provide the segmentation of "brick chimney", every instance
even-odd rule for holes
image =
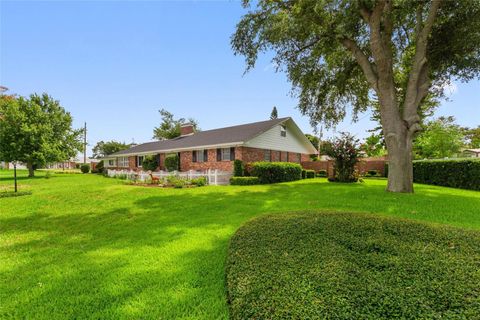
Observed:
[[[194,133],[194,127],[192,123],[186,123],[181,125],[180,130],[181,136],[185,136],[190,135]]]

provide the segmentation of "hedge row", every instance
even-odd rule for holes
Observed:
[[[241,177],[235,176],[230,178],[230,184],[233,185],[255,185],[260,184],[260,182],[258,177]]]
[[[414,182],[419,183],[429,184],[450,187],[475,190],[480,190],[480,160],[423,160],[421,161],[415,161],[413,165],[414,177]]]
[[[296,163],[282,162],[254,162],[252,165],[252,176],[255,176],[259,178],[260,183],[265,184],[292,181],[301,179],[302,175],[302,169],[300,165]]]

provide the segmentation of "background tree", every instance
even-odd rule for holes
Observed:
[[[181,125],[187,123],[191,123],[194,127],[195,130],[199,130],[197,121],[193,118],[189,118],[188,120],[184,118],[174,119],[174,115],[166,110],[162,108],[159,112],[162,118],[162,122],[161,122],[159,127],[154,127],[154,132],[153,139],[163,140],[172,139],[181,135],[180,129]]]
[[[26,163],[30,177],[34,177],[34,169],[38,166],[54,162],[64,161],[73,157],[83,148],[82,139],[83,129],[72,129],[72,116],[60,105],[59,101],[55,100],[46,94],[41,95],[33,94],[28,98],[16,97],[12,99],[1,96],[0,112],[2,116],[0,120],[0,159],[7,161],[18,161]]]
[[[367,155],[368,156],[372,157],[384,155],[386,151],[384,147],[382,136],[379,134],[372,133],[371,135],[367,137],[360,147],[360,150],[364,151]]]
[[[455,124],[455,118],[451,117],[440,117],[437,119],[427,122],[423,130],[416,138],[414,144],[414,148],[417,158],[440,158],[451,157],[460,152],[460,148],[464,145],[464,135],[459,125]]]
[[[120,151],[125,150],[131,147],[131,144],[127,144],[123,142],[119,142],[114,140],[110,141],[106,141],[108,142],[101,141],[97,142],[97,144],[93,147],[92,151],[94,159],[95,158],[101,158],[116,152]]]
[[[464,134],[468,148],[480,148],[480,126],[476,127],[478,128],[463,128],[462,130]]]
[[[311,134],[305,134],[306,138],[311,142],[314,147],[318,150],[319,144],[319,139],[318,137]]]
[[[399,192],[413,192],[412,142],[415,135],[420,129],[420,105],[429,97],[442,97],[445,83],[452,79],[469,80],[480,75],[480,2],[457,0],[444,1],[436,0],[307,0],[301,1],[279,0],[261,0],[254,2],[255,7],[242,17],[232,38],[232,46],[236,54],[245,55],[247,70],[254,67],[258,53],[273,50],[276,54],[274,58],[278,70],[285,71],[299,99],[299,108],[302,113],[309,116],[313,127],[322,122],[329,126],[337,123],[345,117],[347,107],[352,106],[354,116],[378,103],[382,127],[389,156],[388,191]],[[247,9],[252,1],[244,0],[244,5]]]
[[[276,106],[274,106],[271,112],[270,118],[271,120],[279,118],[278,117],[278,112]]]

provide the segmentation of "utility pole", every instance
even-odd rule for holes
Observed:
[[[84,159],[83,163],[86,164],[86,148],[87,142],[86,138],[87,132],[87,125],[85,121],[84,126],[84,151],[83,149],[84,153]]]

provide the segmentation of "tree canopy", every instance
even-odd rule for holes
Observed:
[[[131,147],[131,144],[127,144],[124,142],[120,142],[113,140],[109,141],[100,141],[94,146],[92,150],[93,156],[95,158],[101,158],[116,152],[123,150],[125,150]]]
[[[176,137],[180,136],[181,132],[180,129],[183,124],[189,123],[193,125],[195,130],[199,130],[197,121],[192,118],[186,119],[184,118],[174,119],[174,115],[165,109],[161,109],[159,112],[162,118],[162,120],[159,126],[154,128],[154,133],[152,138],[160,140],[172,139]]]
[[[304,115],[308,115],[313,126],[321,122],[329,126],[335,125],[346,116],[347,108],[351,107],[355,119],[360,112],[378,106],[382,128],[390,159],[387,191],[413,192],[412,139],[421,128],[420,117],[422,103],[443,97],[445,84],[453,80],[467,81],[480,75],[480,1],[404,0],[400,1],[384,0],[260,0],[255,2],[244,0],[244,5],[249,11],[242,17],[232,38],[232,46],[235,53],[245,56],[247,69],[253,68],[260,53],[273,51],[277,70],[285,72],[293,87],[293,93],[298,99],[298,107]]]
[[[455,118],[451,117],[442,117],[429,121],[425,124],[424,129],[416,138],[414,144],[414,148],[417,158],[440,158],[451,157],[460,152],[460,148],[464,145],[464,135],[460,126],[455,123]]]
[[[10,96],[0,96],[0,159],[11,162],[16,161],[26,163],[29,170],[29,175],[33,176],[35,167],[49,163],[66,160],[76,156],[77,152],[83,149],[82,139],[83,129],[72,129],[72,116],[61,106],[59,102],[46,94],[38,95],[33,93],[29,98]]]

